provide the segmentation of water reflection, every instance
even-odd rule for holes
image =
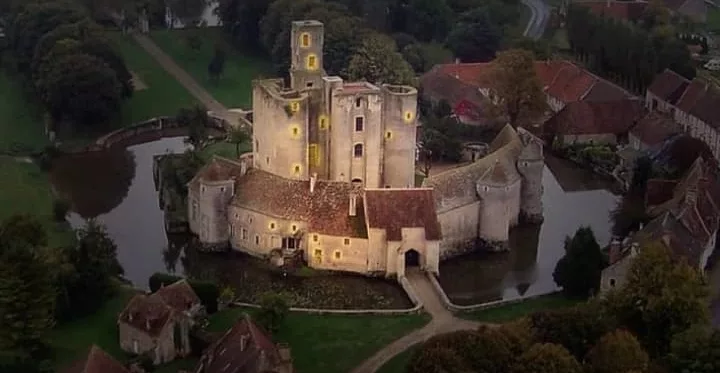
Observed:
[[[72,209],[84,218],[93,218],[109,212],[119,205],[125,198],[135,175],[136,167],[134,154],[124,148],[115,148],[110,150],[83,154],[76,154],[63,156],[55,160],[52,165],[51,180],[58,194],[72,203]]]
[[[510,234],[510,252],[497,254],[483,253],[473,253],[445,261],[440,266],[440,282],[450,298],[457,304],[468,304],[501,299],[509,299],[546,293],[557,289],[552,277],[552,273],[557,262],[564,254],[563,243],[566,235],[572,235],[579,226],[591,226],[601,247],[610,241],[610,223],[609,214],[619,197],[613,193],[611,184],[563,160],[547,157],[543,178],[544,193],[543,197],[545,222],[541,225],[528,225],[516,227]]]

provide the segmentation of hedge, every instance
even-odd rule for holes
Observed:
[[[213,313],[217,311],[219,294],[220,294],[219,287],[213,282],[192,280],[188,279],[188,282],[200,299],[205,308],[208,313]],[[171,284],[183,279],[183,277],[176,276],[164,273],[154,273],[149,279],[149,285],[151,292],[155,292],[163,286]]]

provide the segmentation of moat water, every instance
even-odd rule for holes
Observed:
[[[87,218],[94,218],[104,224],[118,247],[118,258],[125,271],[125,277],[137,287],[147,288],[148,279],[154,272],[168,272],[195,278],[211,280],[232,286],[241,300],[254,301],[262,292],[283,290],[290,295],[294,305],[333,308],[381,307],[386,308],[404,308],[411,306],[402,289],[393,282],[359,276],[318,273],[311,271],[300,276],[287,276],[269,267],[265,263],[241,254],[217,255],[200,253],[193,249],[187,236],[165,234],[163,213],[159,206],[152,173],[153,156],[169,152],[178,153],[188,148],[180,136],[104,152],[69,156],[57,160],[51,174],[54,186],[61,194],[71,197],[74,209],[69,218],[73,228],[81,228]],[[509,253],[495,254],[469,254],[446,261],[440,265],[440,281],[451,299],[459,305],[545,293],[555,290],[552,274],[555,264],[563,254],[563,239],[584,224],[592,227],[600,244],[605,245],[609,239],[609,213],[618,198],[610,191],[609,184],[567,162],[548,157],[543,179],[544,191],[545,222],[538,226],[523,226],[513,229]]]

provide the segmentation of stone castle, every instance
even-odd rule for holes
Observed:
[[[523,213],[531,217],[541,216],[543,156],[540,142],[527,132],[507,126],[491,145],[487,156],[469,165],[430,177],[422,188],[415,188],[415,169],[417,126],[417,89],[408,86],[376,85],[365,82],[345,82],[339,77],[326,75],[323,69],[323,24],[316,21],[292,22],[290,83],[287,87],[282,78],[253,81],[253,151],[233,160],[216,157],[189,182],[188,207],[190,229],[207,246],[225,246],[264,258],[282,257],[290,253],[302,253],[304,260],[313,268],[348,271],[372,275],[403,276],[407,265],[415,265],[438,274],[439,260],[481,239],[494,243],[507,241],[509,229]]]

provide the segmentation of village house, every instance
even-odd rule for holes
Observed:
[[[251,320],[249,316],[245,315],[228,331],[224,335],[205,350],[196,368],[193,373],[293,373],[293,369],[291,355],[289,347],[273,343],[269,335]]]
[[[487,63],[447,64],[437,65],[421,77],[421,84],[424,97],[433,102],[437,102],[443,99],[449,102],[454,112],[461,120],[470,118],[470,123],[481,123],[489,118],[487,110],[490,99],[492,84],[488,76],[493,62]],[[547,103],[553,112],[557,112],[570,102],[583,101],[600,102],[618,100],[633,97],[630,93],[616,85],[603,79],[568,61],[561,60],[535,61],[536,73],[546,95]]]
[[[92,345],[88,354],[83,358],[60,372],[61,373],[130,373],[130,371],[120,363],[96,345]]]
[[[613,240],[610,246],[610,265],[602,271],[601,291],[606,291],[624,284],[627,272],[634,257],[645,244],[658,243],[668,248],[676,260],[684,260],[690,265],[702,271],[706,268],[708,259],[715,247],[720,215],[720,181],[717,168],[714,162],[698,158],[680,180],[660,180],[652,179],[648,181],[646,198],[647,212],[653,219],[638,231],[623,241]]]
[[[649,109],[669,113],[681,126],[684,132],[705,142],[710,148],[715,158],[720,159],[720,109],[720,89],[712,84],[697,78],[691,81],[670,70],[666,69],[656,77],[648,88],[646,94],[646,105]]]
[[[550,144],[583,144],[588,143],[614,145],[627,142],[629,132],[644,115],[644,108],[641,101],[636,99],[627,99],[612,101],[581,101],[571,102],[546,122],[543,127],[546,141]]]
[[[133,297],[118,317],[119,337],[120,346],[124,351],[138,355],[148,355],[155,365],[166,363],[176,358],[185,356],[191,352],[189,337],[190,329],[194,324],[194,318],[200,314],[203,310],[200,300],[186,280],[181,280],[170,285],[162,287],[156,292],[149,295],[141,294]]]
[[[515,224],[521,211],[531,217],[543,216],[541,207],[543,158],[540,141],[524,131],[507,128],[499,135],[487,156],[473,163],[465,178],[432,176],[421,189],[415,186],[417,91],[411,87],[385,85],[380,87],[367,82],[344,82],[340,77],[327,77],[322,69],[323,24],[316,21],[298,21],[292,23],[290,87],[277,79],[255,81],[253,87],[253,151],[235,160],[216,157],[199,171],[188,185],[188,209],[190,229],[206,247],[226,247],[283,264],[285,257],[301,257],[310,267],[392,277],[404,277],[406,266],[418,266],[423,270],[438,274],[440,260],[459,244],[457,237],[443,241],[443,232],[463,232],[462,242],[473,246],[478,240],[506,242],[509,228]],[[450,204],[462,208],[450,213]],[[493,213],[505,215],[501,223]]]
[[[648,150],[657,146],[667,139],[682,132],[680,126],[675,122],[673,118],[666,114],[655,111],[646,114],[643,118],[639,120],[635,126],[630,129],[629,136],[629,146],[633,149],[640,151]]]

